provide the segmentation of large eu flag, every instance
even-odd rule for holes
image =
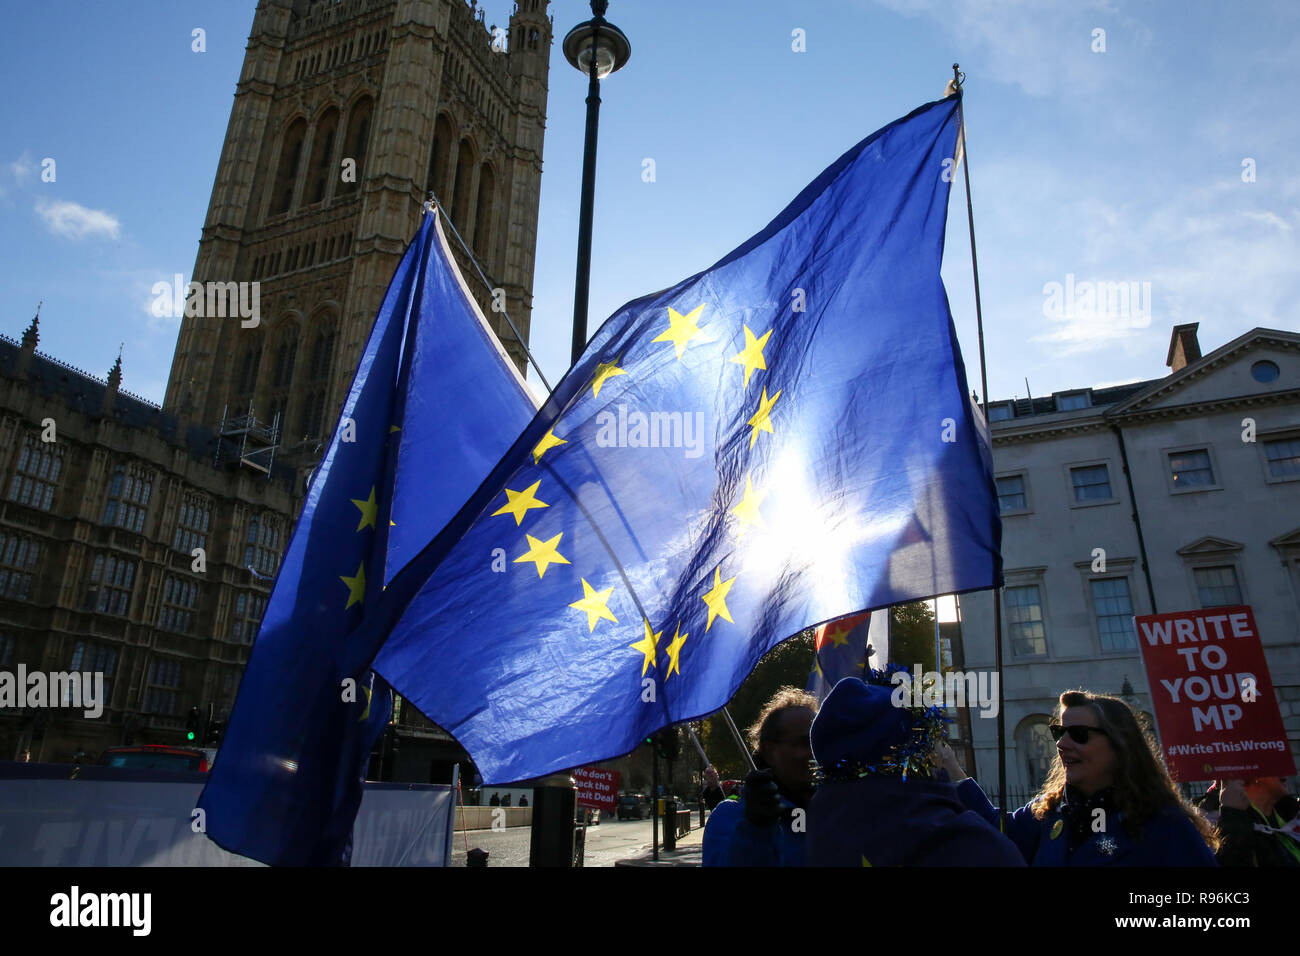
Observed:
[[[658,727],[712,713],[726,702],[765,651],[803,628],[865,609],[1000,585],[1000,529],[986,433],[971,401],[940,271],[959,98],[953,96],[920,108],[857,144],[807,187],[770,225],[710,269],[622,308],[604,324],[543,408],[451,523],[390,582],[363,627],[387,642],[373,661],[375,670],[468,749],[487,783],[517,781],[627,752]]]
[[[392,575],[454,515],[537,411],[528,391],[487,326],[454,265],[436,214],[428,213],[398,266],[373,326],[328,449],[317,468],[276,579],[216,763],[199,802],[208,835],[226,850],[277,865],[333,865],[349,863],[352,826],[371,749],[391,715],[391,691],[367,667],[378,646],[356,631],[366,609]],[[348,666],[355,655],[367,666]]]

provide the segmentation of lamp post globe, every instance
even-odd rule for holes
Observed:
[[[592,5],[595,17],[576,26],[566,35],[562,43],[562,50],[567,61],[585,75],[589,75],[593,47],[596,51],[596,79],[602,79],[623,67],[630,57],[630,42],[622,30],[602,18],[608,3],[596,1]]]

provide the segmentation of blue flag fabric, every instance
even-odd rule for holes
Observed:
[[[200,800],[208,835],[224,849],[275,865],[336,865],[349,863],[352,828],[372,747],[390,719],[391,689],[368,669],[345,666],[358,653],[368,662],[378,645],[363,648],[357,628],[384,581],[440,529],[475,489],[537,411],[523,382],[500,348],[456,270],[435,214],[429,213],[407,249],[384,297],[326,455],[318,466],[274,584],[219,755]],[[475,455],[447,454],[440,437],[450,434],[458,444],[473,436]],[[423,499],[421,489],[435,489],[437,501]],[[405,499],[392,503],[394,483]],[[474,402],[463,400],[472,385]]]
[[[364,629],[386,640],[374,668],[468,749],[487,783],[521,780],[628,752],[656,728],[713,712],[726,702],[765,651],[805,627],[865,609],[1000,585],[1000,526],[983,422],[972,405],[940,274],[958,97],[922,106],[856,145],[803,191],[769,226],[709,270],[627,305],[604,324],[529,427],[448,526],[396,576],[370,609]]]
[[[825,623],[815,629],[814,639],[815,659],[806,690],[823,702],[836,684],[845,677],[864,678],[869,666],[882,671],[890,658],[890,609],[884,608],[869,613],[856,615]]]

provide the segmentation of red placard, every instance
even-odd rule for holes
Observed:
[[[1134,617],[1154,705],[1166,764],[1175,780],[1184,781],[1294,775],[1295,768],[1251,607],[1232,606]]]
[[[620,772],[595,768],[577,768],[570,772],[577,786],[577,801],[579,805],[597,808],[603,810],[613,812],[616,808],[618,789],[621,776]]]

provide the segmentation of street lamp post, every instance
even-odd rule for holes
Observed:
[[[630,43],[622,31],[604,19],[608,4],[607,0],[591,0],[593,18],[574,27],[565,37],[562,47],[566,59],[577,69],[589,77],[588,88],[576,279],[571,363],[575,363],[586,346],[596,159],[600,99],[598,81],[624,66],[630,56]]]

